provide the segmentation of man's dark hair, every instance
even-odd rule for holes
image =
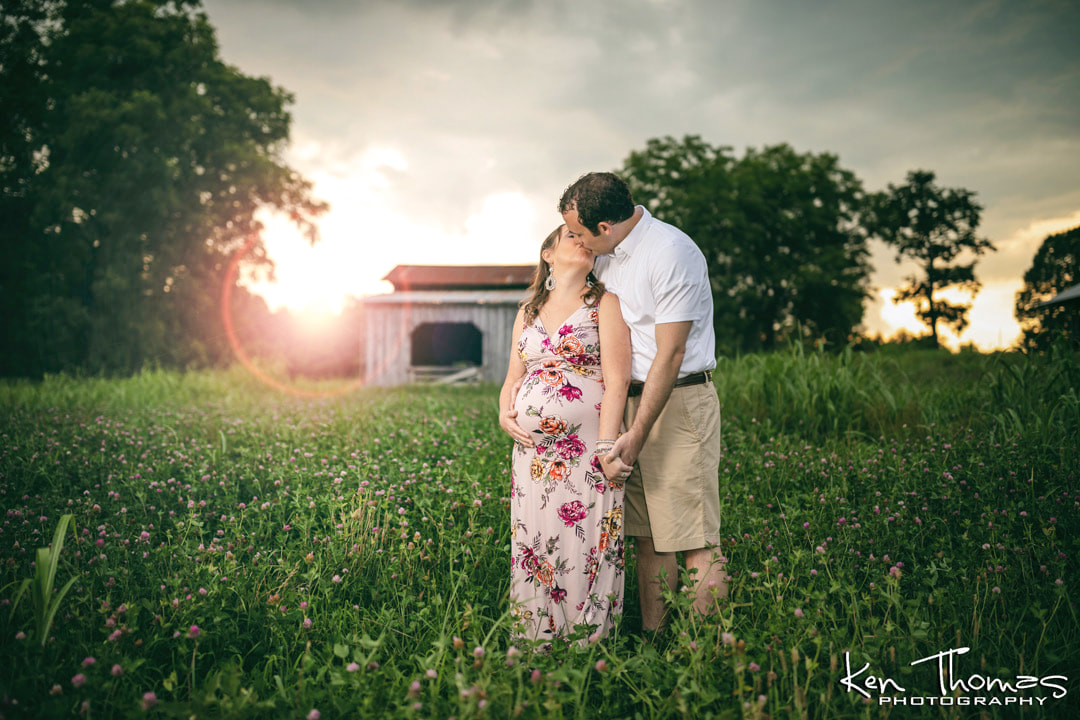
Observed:
[[[593,234],[598,234],[598,226],[600,222],[617,223],[634,216],[635,207],[629,188],[623,180],[613,173],[607,172],[593,172],[582,176],[565,190],[559,202],[559,212],[564,213],[573,210],[577,210],[579,222]]]

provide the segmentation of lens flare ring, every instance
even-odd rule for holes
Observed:
[[[240,262],[258,241],[258,235],[252,235],[245,244],[233,257],[226,271],[221,292],[221,304],[222,321],[227,339],[236,358],[252,375],[265,384],[281,392],[308,398],[328,398],[344,395],[364,386],[365,378],[357,378],[340,387],[324,390],[303,388],[281,382],[254,364],[240,343],[236,335],[231,314],[232,294]]]

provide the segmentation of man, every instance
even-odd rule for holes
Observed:
[[[655,218],[643,207],[634,205],[628,186],[613,173],[589,173],[568,187],[558,206],[571,236],[597,256],[593,272],[619,299],[623,315],[631,332],[631,383],[624,419],[626,429],[604,459],[605,473],[631,472],[626,484],[626,534],[635,537],[639,590],[644,628],[652,632],[662,628],[665,611],[659,576],[674,591],[678,578],[677,552],[684,552],[687,570],[696,570],[694,607],[705,614],[714,608],[715,598],[727,596],[727,582],[715,546],[719,541],[719,507],[720,407],[710,375],[716,364],[711,290],[704,255],[685,233]]]

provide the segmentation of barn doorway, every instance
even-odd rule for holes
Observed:
[[[424,323],[416,327],[412,334],[411,353],[411,367],[422,374],[426,368],[434,375],[469,367],[478,367],[482,365],[482,333],[473,323]]]

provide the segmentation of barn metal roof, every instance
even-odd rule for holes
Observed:
[[[447,265],[397,265],[383,279],[392,283],[397,291],[440,290],[488,290],[517,288],[526,289],[531,283],[536,265],[487,265],[483,266]]]
[[[1071,301],[1080,300],[1080,284],[1077,284],[1063,291],[1052,298],[1040,304],[1040,306],[1045,306],[1063,303]]]
[[[380,305],[392,304],[403,305],[466,305],[483,304],[516,306],[524,298],[526,293],[522,288],[512,290],[421,290],[391,293],[364,297],[359,299],[361,304]]]

